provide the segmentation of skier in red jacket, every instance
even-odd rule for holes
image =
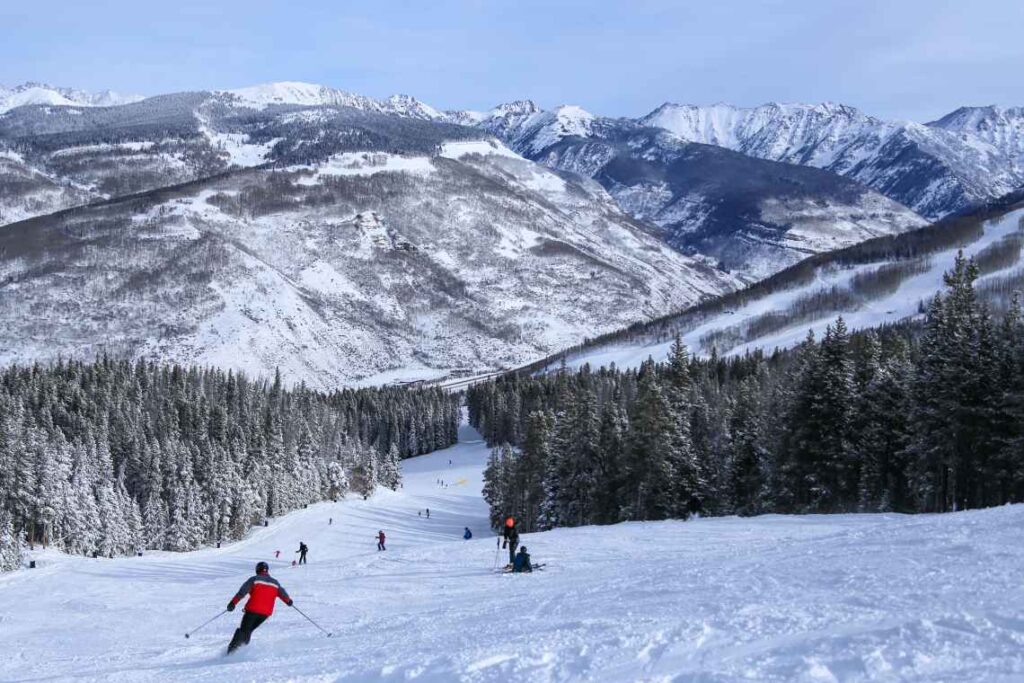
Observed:
[[[229,654],[242,645],[249,644],[252,632],[262,624],[273,612],[276,599],[280,598],[287,606],[293,606],[293,601],[278,581],[270,576],[268,563],[260,561],[256,566],[256,574],[247,580],[228,604],[227,610],[231,612],[244,596],[248,594],[248,600],[244,607],[244,615],[240,625],[236,630],[228,648]]]
[[[386,538],[383,530],[380,530],[378,534],[378,551],[382,551],[386,550],[385,543]]]

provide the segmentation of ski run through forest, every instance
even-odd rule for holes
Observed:
[[[0,681],[21,681],[534,681],[1012,681],[1024,676],[1024,625],[1016,608],[1024,596],[1019,579],[1024,506],[936,515],[881,514],[733,517],[594,526],[523,535],[522,541],[545,570],[528,575],[495,574],[497,539],[488,529],[488,509],[480,495],[489,450],[474,430],[464,425],[457,446],[402,462],[403,485],[395,492],[382,488],[367,500],[356,494],[336,503],[319,503],[275,519],[232,544],[184,553],[153,551],[138,557],[95,559],[49,551],[35,553],[40,568],[0,575],[0,626],[6,643],[17,643],[0,658]],[[241,612],[224,615],[186,641],[182,634],[220,612],[259,559],[267,561],[298,607],[334,635],[328,638],[283,602],[243,649],[226,658],[223,654]],[[300,540],[310,547],[308,565],[291,567]],[[387,531],[387,551],[375,549],[379,529]],[[476,533],[472,541],[461,539],[465,525]]]

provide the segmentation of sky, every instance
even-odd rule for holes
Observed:
[[[147,95],[186,90],[224,89],[280,80],[315,82],[375,97],[405,92],[441,109],[484,109],[508,100],[530,98],[545,107],[573,103],[604,116],[639,116],[666,101],[697,104],[724,102],[747,106],[769,102],[843,102],[880,117],[928,121],[963,105],[1024,105],[1024,3],[1020,0],[746,0],[678,1],[542,0],[295,0],[286,3],[257,0],[176,0],[172,4],[123,0],[0,2],[0,85],[12,86],[29,80],[91,90],[106,89]]]

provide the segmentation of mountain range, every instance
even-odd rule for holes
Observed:
[[[964,108],[927,125],[881,121],[840,105],[767,105],[753,109],[665,105],[639,119],[599,117],[571,105],[545,111],[527,99],[485,111],[442,111],[404,94],[378,100],[320,85],[283,82],[229,90],[176,93],[142,99],[29,84],[0,92],[0,226],[0,319],[0,359],[14,362],[62,356],[88,357],[98,352],[220,364],[264,375],[279,366],[292,379],[328,386],[482,371],[517,365],[622,326],[649,320],[760,280],[809,256],[922,227],[932,219],[970,210],[1024,183],[1021,109]]]

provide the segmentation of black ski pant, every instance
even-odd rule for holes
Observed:
[[[519,545],[518,540],[514,541],[510,540],[508,541],[509,555],[509,565],[515,564],[514,563],[516,551]]]
[[[378,551],[382,551],[386,550],[385,546],[383,541],[379,541],[377,545],[378,547]]]
[[[306,554],[307,553],[304,552],[300,553],[300,557],[298,563],[301,564],[305,564],[307,563],[306,558]]]
[[[251,612],[245,612],[240,625],[236,630],[228,648],[228,653],[232,652],[239,647],[243,645],[248,645],[253,631],[261,625],[269,617],[266,615],[258,614]]]

